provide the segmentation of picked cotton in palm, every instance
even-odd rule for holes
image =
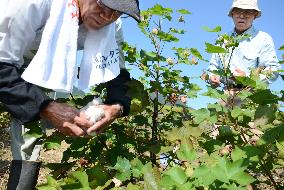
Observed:
[[[105,116],[104,109],[103,109],[97,106],[103,104],[101,99],[99,98],[95,98],[84,107],[80,110],[83,111],[86,115],[88,120],[94,123],[95,123],[100,120]],[[96,132],[93,132],[87,135],[94,136],[96,135]]]

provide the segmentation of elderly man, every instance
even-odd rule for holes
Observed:
[[[13,117],[11,128],[12,147],[13,159],[10,168],[10,173],[8,185],[8,190],[29,190],[35,187],[40,166],[40,163],[36,161],[39,155],[40,145],[38,145],[38,139],[22,136],[26,130],[24,124],[41,119],[46,119],[59,131],[68,136],[78,137],[100,131],[112,122],[118,117],[129,114],[130,98],[126,96],[127,87],[126,82],[130,80],[130,76],[123,63],[123,55],[120,47],[118,52],[120,73],[116,77],[111,80],[107,81],[107,98],[104,105],[100,105],[104,110],[104,117],[95,124],[89,121],[86,116],[78,110],[65,104],[55,102],[50,98],[36,85],[25,81],[21,76],[23,71],[28,64],[24,58],[32,58],[32,50],[37,50],[41,41],[41,36],[44,36],[45,31],[45,27],[54,13],[51,7],[55,7],[59,4],[77,8],[72,13],[72,22],[78,18],[79,29],[78,30],[78,39],[75,39],[79,49],[84,49],[84,41],[89,30],[99,30],[109,25],[114,22],[124,13],[139,21],[139,4],[138,0],[56,0],[33,0],[29,1],[21,0],[1,0],[0,26],[0,101],[7,109]],[[115,43],[119,47],[122,41],[122,33],[120,21],[117,21],[115,27]],[[62,17],[59,25],[66,20],[65,15],[59,12],[58,17]],[[28,75],[36,75],[38,71],[34,71]],[[56,31],[62,29],[59,27],[54,27]],[[69,31],[71,37],[75,31]],[[47,38],[55,34],[46,35]],[[67,56],[61,60],[69,59]],[[67,43],[66,49],[70,48]]]
[[[209,79],[211,83],[216,86],[219,86],[222,81],[222,77],[212,73],[212,71],[220,69],[224,69],[224,65],[229,65],[229,68],[233,76],[245,76],[249,77],[251,69],[261,67],[265,71],[272,71],[272,75],[260,75],[260,78],[265,81],[270,82],[277,79],[277,75],[276,71],[281,67],[277,59],[273,41],[270,35],[264,32],[257,30],[253,25],[253,21],[257,18],[261,16],[261,11],[257,4],[257,0],[234,0],[231,8],[228,15],[232,18],[235,26],[234,30],[229,35],[237,37],[236,36],[248,34],[249,38],[242,40],[236,48],[225,56],[225,60],[221,61],[220,54],[213,54],[210,61],[209,72]],[[234,95],[236,90],[237,91],[243,87],[240,85],[234,85],[231,93],[229,94]]]

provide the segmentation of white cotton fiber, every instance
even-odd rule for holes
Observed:
[[[89,102],[86,106],[81,109],[82,112],[83,110],[89,120],[94,123],[95,123],[100,120],[105,116],[104,109],[103,109],[97,106],[102,104],[102,100],[99,98],[94,98],[93,101]],[[96,132],[91,133],[93,134],[89,134],[89,135],[94,136],[96,135]]]

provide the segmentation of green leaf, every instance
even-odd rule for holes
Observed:
[[[270,90],[268,89],[264,90],[262,90],[255,93],[249,97],[252,101],[258,104],[263,105],[274,103],[277,103],[278,101],[278,97],[276,95],[272,94]]]
[[[149,52],[144,50],[140,50],[140,55],[141,59],[146,59],[148,61],[157,61],[158,59],[157,54],[154,52],[153,51]]]
[[[188,182],[179,186],[178,187],[179,190],[196,190],[196,189],[191,182]]]
[[[37,189],[42,190],[55,190],[60,189],[60,185],[55,179],[48,175],[46,178],[47,180],[47,184],[45,184],[37,186]]]
[[[47,185],[42,185],[35,187],[39,190],[58,190],[59,188],[54,187]]]
[[[221,181],[225,183],[229,183],[229,180],[233,180],[242,185],[247,185],[254,181],[254,178],[253,178],[248,174],[244,172],[245,169],[247,164],[244,163],[244,160],[238,160],[234,162],[231,162],[224,157],[222,157],[219,161],[219,162],[216,166],[212,171],[216,178]]]
[[[173,128],[166,133],[166,138],[168,141],[175,142],[176,140],[180,140],[188,138],[191,136],[190,130],[189,128],[191,127],[181,127],[179,128],[175,127]],[[184,125],[188,126],[187,124]]]
[[[131,165],[133,176],[133,177],[137,177],[137,178],[141,176],[143,167],[144,167],[143,163],[137,158],[135,158],[135,159],[131,161]]]
[[[71,175],[74,178],[78,180],[82,187],[83,188],[87,190],[91,190],[90,186],[89,188],[88,176],[85,171],[74,171],[76,172],[72,172]]]
[[[256,110],[254,119],[257,120],[261,119],[266,121],[264,124],[263,122],[260,124],[264,125],[268,123],[268,122],[272,122],[275,118],[275,114],[277,110],[273,106],[269,105],[264,105],[266,106],[259,105]]]
[[[243,110],[239,107],[235,106],[231,112],[231,116],[234,118],[238,118],[239,116],[244,115],[243,112]]]
[[[51,176],[48,175],[47,178],[47,184],[54,187],[59,187],[59,185],[57,181]]]
[[[202,94],[202,95],[217,99],[221,99],[226,100],[228,97],[223,91],[209,87],[207,89],[208,91]]]
[[[202,166],[201,166],[195,169],[194,172],[193,177],[197,179],[196,180],[200,182],[202,185],[207,186],[211,184],[215,181],[216,178],[215,177],[212,173],[212,170],[208,167],[204,165]]]
[[[238,96],[241,100],[245,100],[247,98],[252,95],[252,92],[244,90],[243,90],[239,92]]]
[[[116,177],[120,180],[122,181],[129,180],[131,175],[131,165],[128,159],[119,157],[118,156],[117,161],[116,165],[112,168],[118,170],[119,172]]]
[[[192,111],[192,115],[194,116],[193,120],[198,124],[199,124],[204,121],[207,120],[208,120],[209,116],[210,118],[210,113],[207,109],[203,108],[201,109]]]
[[[44,142],[44,148],[46,148],[48,150],[60,148],[61,144],[60,143],[62,142]]]
[[[190,51],[192,55],[201,60],[205,61],[205,60],[202,56],[200,52],[195,48],[190,48]]]
[[[159,34],[158,32],[157,37],[161,39],[162,41],[171,42],[178,42],[179,40],[180,39],[171,34],[161,31],[159,31]]]
[[[202,89],[199,85],[195,84],[191,83],[193,84],[188,85],[190,86],[189,89],[191,89],[187,92],[187,96],[190,98],[197,98],[198,94],[198,92],[202,90]]]
[[[279,142],[276,141],[276,146],[278,149],[278,155],[281,157],[279,158],[284,158],[284,142],[279,143]]]
[[[144,189],[151,190],[159,190],[159,183],[161,178],[160,175],[159,171],[155,168],[153,168],[151,167],[151,163],[147,163],[149,164],[146,164],[143,168],[144,179],[145,187]]]
[[[226,53],[227,52],[226,49],[223,48],[219,46],[216,46],[206,42],[205,44],[206,46],[206,50],[204,50],[208,53]]]
[[[172,20],[171,13],[173,13],[173,10],[170,8],[165,8],[160,5],[161,4],[156,4],[155,6],[147,10],[150,14],[161,16],[169,20],[170,21]]]
[[[235,77],[236,80],[238,84],[241,84],[245,86],[256,87],[256,82],[250,78],[248,77]]]
[[[239,172],[232,176],[231,178],[239,184],[244,186],[252,183],[256,180],[250,175],[249,174],[242,171],[240,172]]]
[[[141,190],[141,187],[137,185],[131,184],[133,183],[129,183],[126,188],[126,190]]]
[[[210,110],[215,109],[216,112],[226,112],[226,108],[220,104],[214,103],[216,104],[208,104],[208,109]]]
[[[61,139],[54,135],[53,135],[49,137],[48,136],[44,143],[44,148],[46,148],[48,150],[59,148],[60,148],[62,140],[63,139]]]
[[[247,157],[246,152],[242,150],[238,147],[237,147],[232,151],[231,156],[231,157],[234,162],[238,160],[243,159]]]
[[[284,50],[284,45],[280,47],[279,50]]]
[[[221,26],[217,26],[213,29],[208,28],[210,27],[205,26],[201,28],[204,28],[202,29],[208,32],[221,32],[222,29]]]
[[[43,136],[42,129],[39,124],[40,123],[31,123],[33,124],[29,124],[26,126],[29,130],[26,132],[25,132],[24,136],[29,137],[39,138]]]
[[[178,30],[174,28],[170,28],[170,30],[172,33],[183,34],[185,33],[185,30],[182,29]]]
[[[181,9],[176,11],[182,14],[190,14],[192,13],[185,9]]]
[[[197,157],[196,152],[193,148],[193,144],[192,144],[191,140],[187,139],[183,139],[181,142],[180,148],[177,152],[177,157],[178,155],[179,160],[186,161],[190,162],[191,161],[195,160]]]
[[[237,186],[234,182],[233,184],[224,184],[220,187],[223,189],[230,190],[248,190],[244,187]]]
[[[109,178],[108,174],[105,170],[103,166],[95,165],[97,166],[92,167],[88,169],[87,168],[87,173],[89,177],[89,180],[91,180],[90,185],[91,187],[98,186],[102,186],[107,182]]]
[[[171,180],[175,182],[175,183],[179,185],[183,184],[187,181],[187,177],[184,171],[181,167],[177,166],[173,166],[173,167],[169,169],[169,170],[165,172],[165,175],[169,176]]]

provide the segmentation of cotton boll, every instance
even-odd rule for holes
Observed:
[[[105,116],[104,111],[102,108],[98,107],[93,105],[94,106],[89,106],[85,111],[85,113],[90,121],[94,123],[95,123],[101,119]]]
[[[102,102],[101,98],[94,98],[92,102],[90,102],[94,105],[101,105],[102,103]]]
[[[97,122],[103,118],[105,116],[104,109],[103,109],[97,106],[102,104],[102,100],[99,98],[95,98],[84,107],[80,110],[83,111],[86,115],[88,120],[95,124]],[[97,135],[96,134],[96,132],[91,132],[93,133],[88,133],[88,135],[93,136]]]

